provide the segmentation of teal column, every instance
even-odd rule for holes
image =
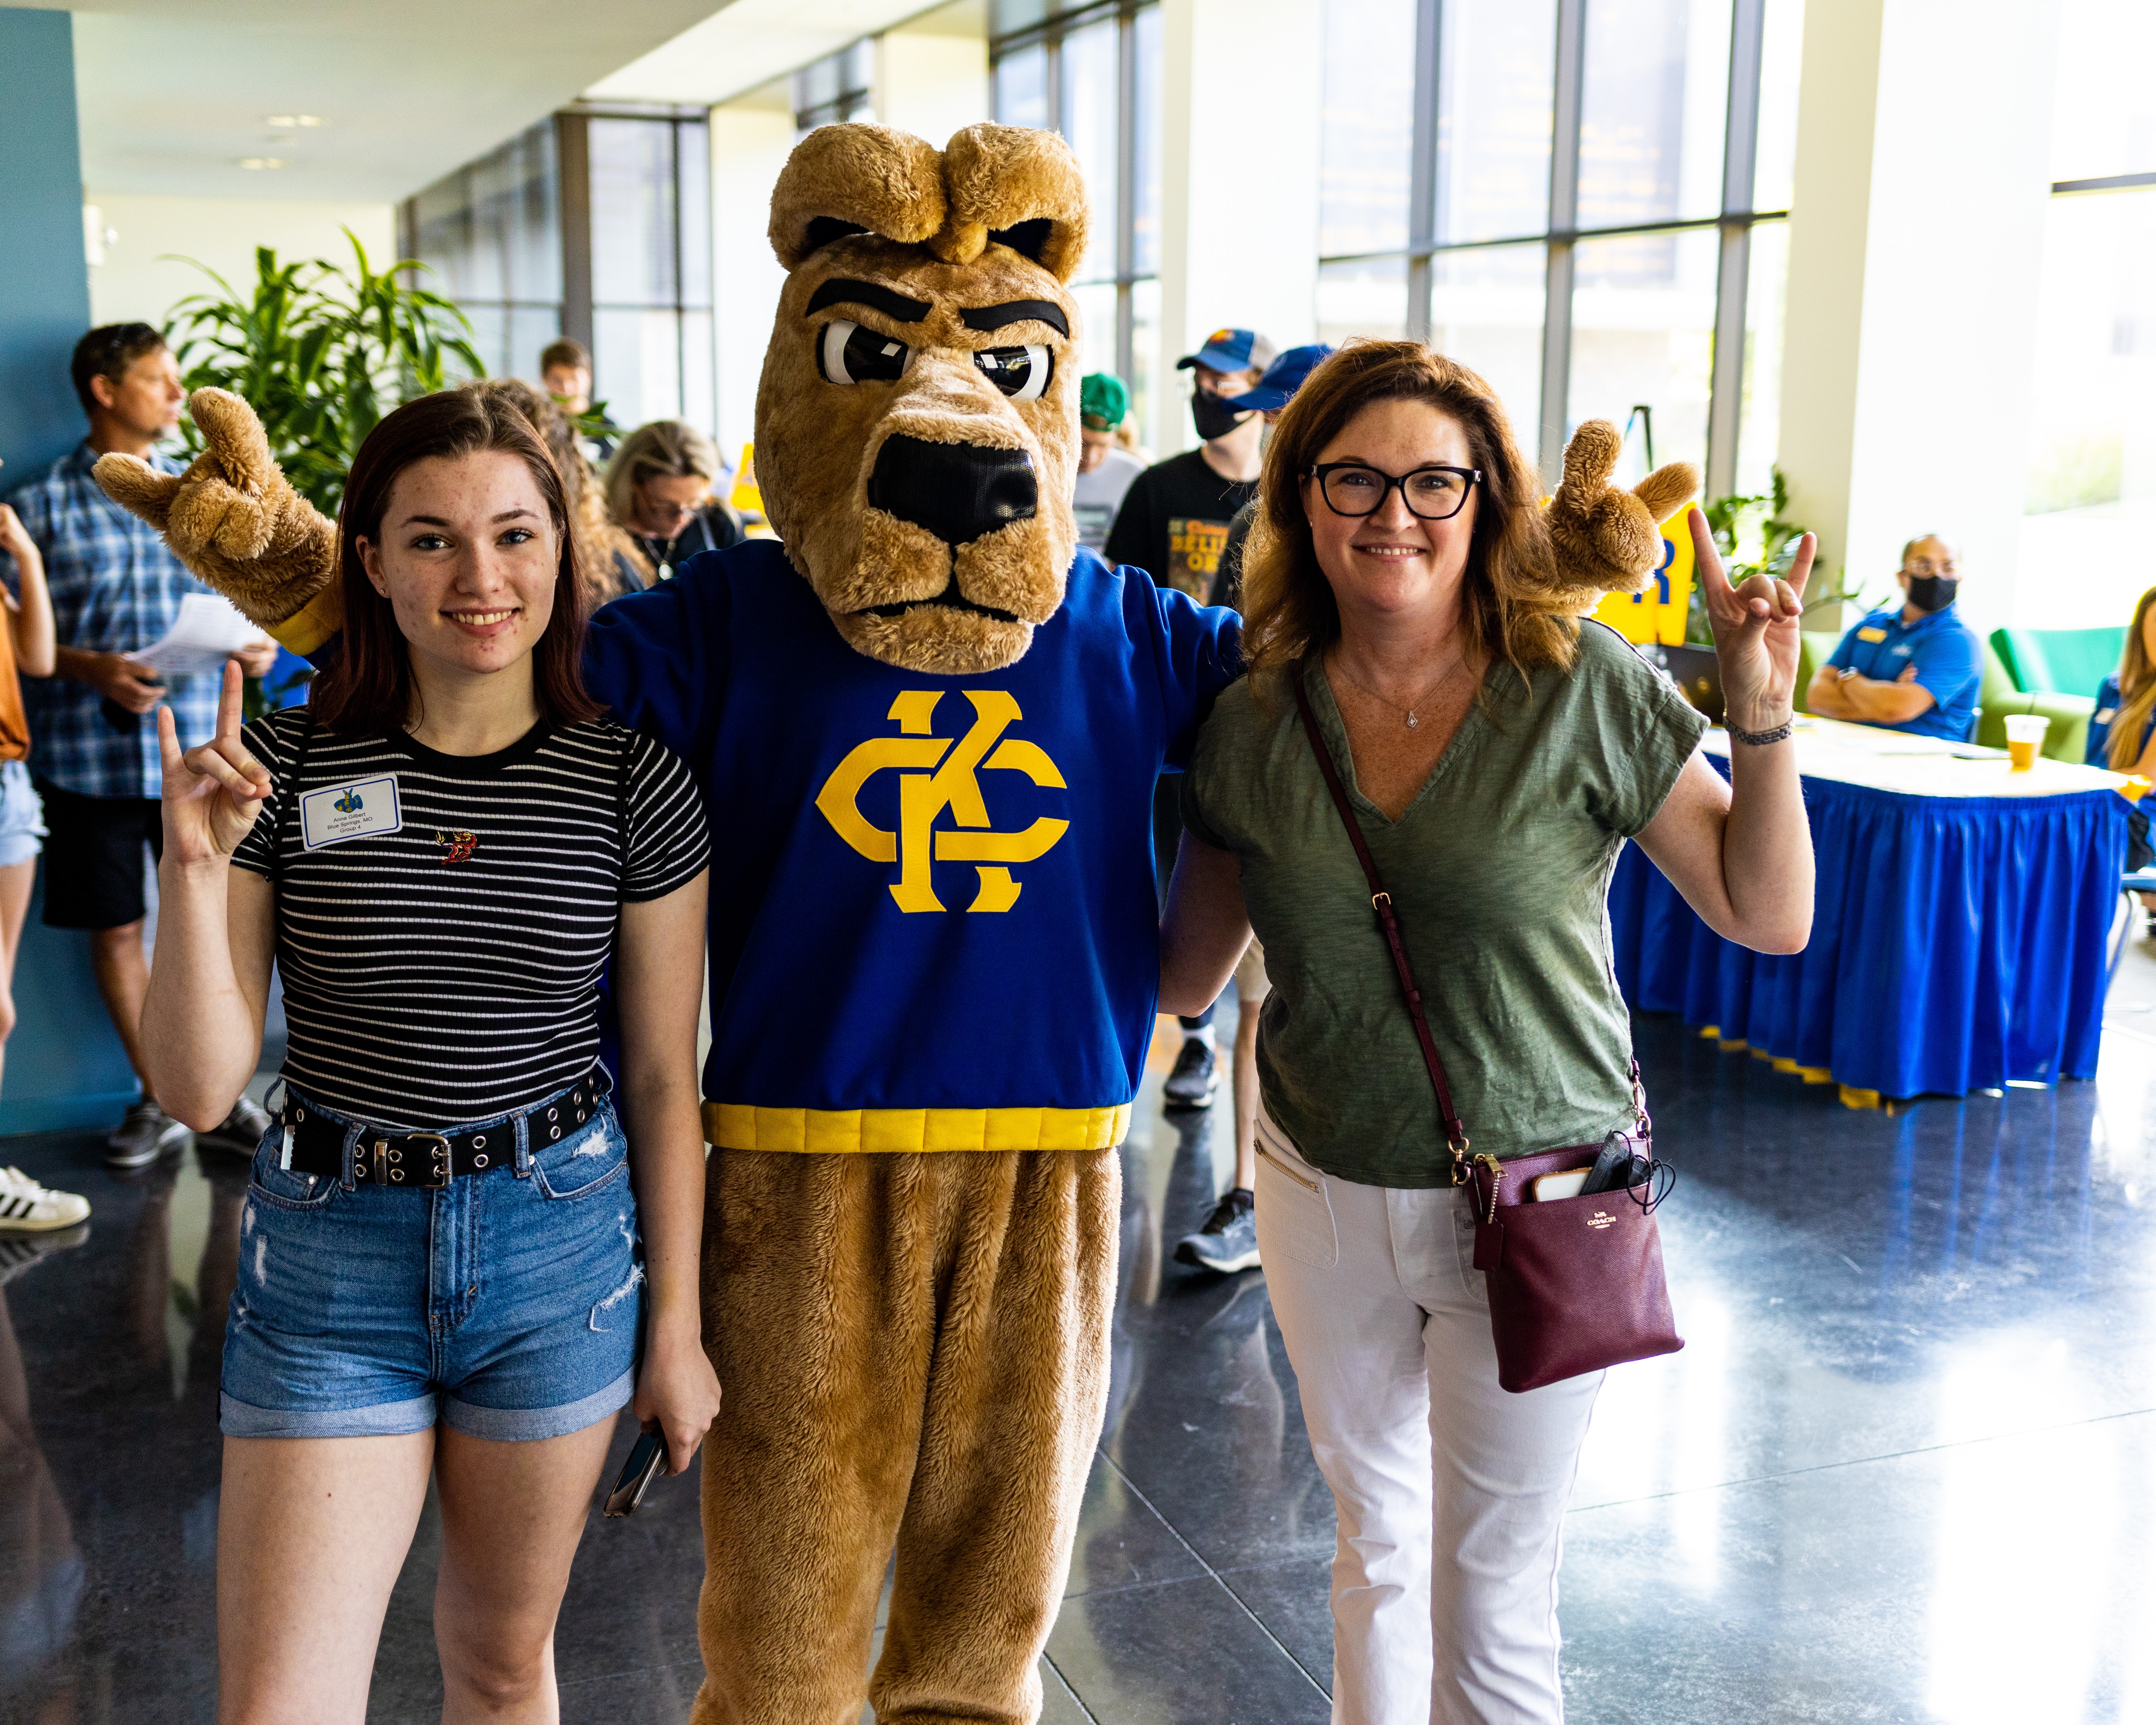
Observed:
[[[0,7],[0,66],[6,69],[7,96],[0,103],[0,495],[73,446],[83,436],[83,418],[69,382],[68,362],[74,345],[90,325],[90,299],[83,233],[82,192],[70,15],[65,12]]]
[[[85,425],[69,378],[69,357],[90,319],[81,210],[83,202],[70,17],[67,12],[0,7],[0,68],[5,68],[6,95],[0,100],[0,496],[74,447]],[[47,929],[42,925],[43,864],[13,979],[18,1025],[7,1045],[4,1090],[0,1090],[0,1133],[110,1125],[136,1088],[94,986],[86,934]]]

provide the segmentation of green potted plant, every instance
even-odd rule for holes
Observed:
[[[402,259],[377,272],[359,239],[346,228],[353,254],[350,270],[321,259],[282,264],[271,248],[257,249],[257,279],[244,296],[215,271],[197,262],[218,290],[190,296],[171,308],[165,332],[190,390],[207,385],[227,389],[246,398],[262,418],[273,454],[296,489],[326,514],[335,516],[352,457],[377,422],[402,402],[485,372],[465,316],[449,298],[413,285],[409,277],[425,265]],[[182,429],[192,454],[201,446],[191,421]]]

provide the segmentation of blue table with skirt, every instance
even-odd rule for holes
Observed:
[[[1609,899],[1617,980],[1635,1010],[1669,1012],[1812,1082],[1836,1082],[1853,1104],[2094,1075],[2102,1029],[2107,929],[2118,901],[2128,808],[2114,774],[2042,760],[2032,773],[2010,774],[2004,756],[1826,721],[1800,721],[1799,767],[1817,863],[1815,910],[1809,945],[1793,956],[1758,954],[1713,935],[1635,844],[1620,855]],[[1715,732],[1707,744],[1726,777],[1727,734]]]

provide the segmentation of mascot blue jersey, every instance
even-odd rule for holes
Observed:
[[[1080,551],[1063,601],[1015,665],[983,675],[942,676],[896,670],[854,651],[775,542],[757,541],[691,559],[670,583],[606,606],[589,629],[585,670],[593,695],[680,754],[703,786],[713,839],[709,930],[714,1041],[703,1075],[706,1136],[719,1147],[821,1152],[1101,1148],[1122,1137],[1150,1039],[1159,974],[1151,808],[1158,773],[1182,766],[1215,695],[1240,672],[1238,620]]]

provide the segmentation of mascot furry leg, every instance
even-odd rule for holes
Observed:
[[[727,1404],[706,1446],[704,1512],[708,1555],[700,1636],[709,1675],[695,1719],[852,1721],[860,1707],[863,1656],[875,1616],[887,1553],[897,1550],[889,1626],[870,1694],[880,1720],[1033,1720],[1042,1705],[1037,1666],[1065,1583],[1079,1505],[1104,1407],[1119,1204],[1115,1151],[844,1156],[726,1152],[716,1156],[705,1260],[708,1332]]]

